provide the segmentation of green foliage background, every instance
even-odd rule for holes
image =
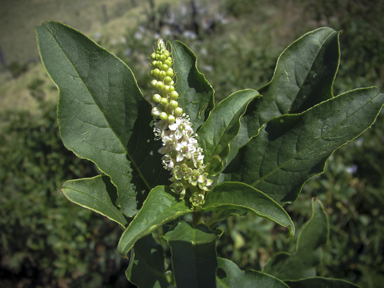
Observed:
[[[340,67],[334,90],[335,95],[354,88],[375,85],[384,90],[384,45],[383,24],[384,6],[362,0],[314,1],[278,1],[224,0],[209,5],[204,1],[195,1],[198,6],[193,15],[190,1],[185,1],[187,10],[183,17],[183,9],[163,1],[148,1],[144,20],[127,28],[123,42],[113,42],[108,34],[101,35],[98,42],[124,60],[132,69],[144,94],[148,91],[149,69],[146,63],[157,34],[168,40],[178,39],[188,44],[198,57],[199,68],[215,89],[216,98],[220,100],[240,89],[260,87],[270,81],[278,55],[287,45],[309,30],[322,26],[327,26],[344,31],[340,38],[342,51]],[[115,249],[121,230],[117,225],[92,212],[70,203],[59,190],[65,180],[95,175],[95,168],[90,164],[77,158],[63,146],[59,137],[54,104],[45,101],[44,79],[34,78],[27,87],[40,104],[38,113],[12,111],[1,114],[0,160],[0,222],[1,234],[0,257],[0,283],[8,287],[19,282],[22,288],[30,285],[38,287],[129,287],[124,274],[127,262],[119,257]],[[318,275],[345,279],[365,287],[379,287],[384,279],[384,230],[384,184],[383,180],[384,144],[384,118],[380,114],[376,124],[359,139],[347,145],[335,153],[324,174],[308,182],[298,200],[292,205],[286,207],[299,230],[310,215],[310,197],[320,197],[330,218],[331,234],[319,270]],[[230,258],[242,268],[261,269],[272,255],[279,251],[294,252],[296,238],[285,240],[286,233],[269,221],[250,215],[233,217],[219,225],[225,232],[219,241],[218,253],[221,257]],[[179,25],[167,23],[170,11]]]

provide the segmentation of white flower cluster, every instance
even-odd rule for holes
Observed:
[[[189,118],[178,105],[176,100],[179,96],[173,87],[174,82],[171,77],[173,76],[172,61],[170,54],[166,49],[163,40],[159,39],[157,43],[156,52],[150,56],[153,60],[152,65],[155,69],[151,71],[151,75],[155,78],[150,84],[159,91],[159,94],[154,94],[152,98],[155,106],[152,110],[152,115],[161,119],[154,124],[154,132],[157,138],[162,140],[163,145],[158,152],[164,155],[162,158],[164,168],[171,172],[172,177],[169,179],[173,182],[171,186],[176,192],[180,194],[180,198],[184,198],[188,187],[192,193],[190,200],[194,207],[204,204],[204,197],[205,193],[213,183],[213,180],[208,178],[208,174],[205,170],[203,150],[199,145],[195,137],[198,136],[194,132]]]

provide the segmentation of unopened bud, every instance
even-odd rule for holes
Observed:
[[[177,107],[174,112],[175,116],[181,116],[183,112],[183,109],[181,107]]]
[[[156,85],[158,81],[156,80],[152,80],[151,83],[152,86],[155,87],[156,87]]]
[[[160,103],[161,104],[165,107],[168,105],[168,101],[167,98],[161,98]]]
[[[174,100],[171,100],[169,103],[169,104],[174,110],[177,106],[178,108],[178,102]]]
[[[166,73],[167,76],[172,77],[173,77],[174,73],[172,68],[169,68]]]
[[[164,112],[161,112],[159,118],[160,116],[160,119],[165,121],[168,120],[168,114]]]
[[[174,100],[178,99],[179,95],[176,91],[172,91],[170,94],[171,99]]]
[[[169,57],[168,59],[164,61],[164,64],[168,66],[171,66],[172,65],[172,61]]]
[[[154,101],[159,103],[161,101],[162,97],[158,94],[154,94],[152,98],[153,100]]]
[[[159,90],[162,90],[164,86],[164,84],[160,81],[159,80],[156,84],[156,88]]]
[[[158,117],[159,115],[160,117],[161,111],[156,107],[154,107],[151,111],[152,116]]]
[[[168,74],[164,71],[160,71],[159,74],[159,76],[158,77],[162,79],[164,79],[167,75]]]
[[[164,79],[164,83],[168,85],[172,82],[172,78],[168,76],[167,75]]]
[[[169,115],[167,120],[169,124],[170,123],[171,124],[175,122],[176,119],[175,118],[173,115]]]

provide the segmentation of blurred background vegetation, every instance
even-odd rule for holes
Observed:
[[[384,5],[383,1],[355,0],[278,0],[274,1],[258,0],[145,0],[79,0],[56,1],[46,0],[1,0],[0,8],[0,165],[0,287],[133,287],[125,279],[124,271],[128,263],[116,253],[116,245],[122,231],[117,225],[94,213],[70,203],[59,190],[65,180],[96,175],[98,171],[92,163],[77,158],[61,144],[56,117],[57,90],[46,74],[39,60],[33,27],[47,20],[61,21],[80,30],[125,61],[134,72],[143,93],[149,93],[148,59],[155,40],[160,36],[168,40],[178,39],[187,44],[197,55],[199,69],[216,90],[216,99],[220,100],[240,89],[262,87],[271,79],[277,58],[284,48],[303,34],[318,27],[327,26],[343,31],[341,38],[341,63],[334,87],[334,95],[356,88],[376,85],[384,89]],[[329,243],[324,247],[322,264],[318,267],[318,275],[346,279],[364,287],[381,287],[384,280],[384,167],[384,116],[382,112],[375,125],[359,138],[337,151],[328,162],[326,172],[306,183],[300,197],[295,203],[286,207],[299,229],[310,216],[310,197],[320,197],[330,218],[331,231]],[[233,217],[219,225],[226,231],[218,245],[218,255],[233,259],[242,269],[261,269],[272,254],[281,251],[294,252],[296,237],[285,239],[287,232],[269,221],[250,215]]]

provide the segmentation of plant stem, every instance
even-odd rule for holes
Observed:
[[[204,211],[201,211],[199,207],[197,207],[195,211],[193,213],[193,225],[195,226],[201,223],[203,223],[202,218],[202,217],[204,213]]]

